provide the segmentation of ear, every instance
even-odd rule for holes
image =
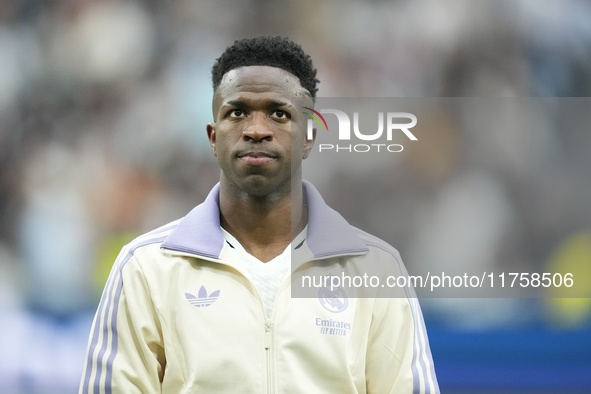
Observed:
[[[206,127],[208,138],[213,153],[217,158],[216,147],[216,133],[215,128],[216,124],[212,122],[208,123]]]
[[[306,137],[304,141],[304,146],[303,159],[306,159],[309,155],[313,147],[315,141],[317,129],[313,126],[312,133],[312,139],[308,139],[306,134]]]

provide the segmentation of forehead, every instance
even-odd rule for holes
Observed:
[[[280,68],[265,66],[248,66],[238,68],[231,70],[225,74],[214,96],[214,101],[220,104],[224,101],[231,100],[244,96],[259,97],[262,95],[267,95],[276,97],[280,96],[288,100],[290,97],[310,95],[305,88],[302,87],[298,78],[292,74]]]

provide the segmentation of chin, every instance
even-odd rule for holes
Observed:
[[[266,177],[259,175],[250,175],[243,180],[238,184],[239,188],[246,193],[252,196],[259,197],[265,197],[273,195],[278,192],[281,194],[286,191],[289,192],[289,185],[286,190],[285,186],[281,182],[277,182],[277,180]]]

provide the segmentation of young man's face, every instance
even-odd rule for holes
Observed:
[[[207,129],[209,140],[222,172],[222,182],[228,182],[251,195],[258,196],[266,196],[278,190],[288,191],[292,176],[301,169],[301,160],[307,157],[314,143],[305,139],[305,128],[301,115],[291,107],[291,98],[310,95],[300,84],[299,79],[290,73],[279,68],[263,66],[249,66],[235,69],[225,74],[213,98],[213,112],[215,123],[208,124]]]

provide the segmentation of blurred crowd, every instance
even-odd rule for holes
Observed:
[[[591,278],[591,158],[588,154],[591,138],[589,131],[591,98],[472,97],[468,98],[354,99],[360,118],[373,118],[378,109],[395,108],[415,114],[419,122],[411,129],[419,141],[411,141],[403,135],[390,142],[401,143],[404,149],[401,153],[337,153],[333,150],[312,154],[304,163],[304,173],[317,186],[331,205],[357,227],[376,235],[398,248],[411,275],[474,275],[480,276],[493,274],[497,282],[491,295],[480,289],[470,295],[479,299],[453,299],[449,297],[471,297],[463,291],[443,298],[440,293],[418,289],[423,311],[430,322],[459,329],[478,330],[552,326],[567,328],[589,326],[591,309]],[[534,274],[570,273],[577,279],[570,295],[563,289],[545,288],[533,282],[529,289],[540,288],[536,300],[532,294],[511,295],[512,281],[502,285],[498,276],[500,272]],[[320,108],[347,108],[345,100],[321,98]],[[347,146],[344,141],[329,140],[329,133],[321,133],[322,142]],[[371,120],[360,130],[375,131],[375,119]],[[584,297],[557,301],[552,297]]]
[[[590,96],[591,88],[591,2],[583,0],[450,0],[341,1],[199,0],[157,1],[71,0],[0,0],[0,353],[0,392],[31,388],[70,389],[77,387],[90,319],[119,248],[139,234],[180,217],[203,200],[220,175],[207,141],[204,125],[212,120],[210,69],[216,57],[238,37],[263,33],[288,35],[310,53],[319,72],[319,96],[382,97],[498,96]],[[555,260],[590,259],[591,137],[588,126],[571,127],[564,118],[552,128],[529,136],[523,147],[538,153],[524,161],[521,152],[503,144],[503,135],[490,132],[478,138],[455,135],[453,124],[444,119],[441,134],[404,162],[397,174],[383,188],[404,191],[396,201],[383,201],[402,223],[412,223],[414,232],[401,231],[391,242],[408,256],[407,263],[432,260],[425,245],[446,244],[445,237],[468,237],[481,219],[483,243],[471,252],[532,267]],[[342,189],[337,178],[327,181],[327,199],[346,209],[365,188]],[[569,325],[588,324],[589,304],[580,300],[578,305],[539,306],[560,311],[569,310]],[[409,217],[422,201],[432,214],[427,217]],[[475,260],[448,249],[448,260]],[[509,241],[521,247],[505,247],[509,228],[517,232]],[[451,305],[447,317],[434,313],[442,321],[454,320]],[[426,156],[438,165],[424,166]],[[456,201],[465,201],[458,214]],[[458,225],[451,230],[445,225],[451,221]],[[527,166],[537,160],[535,172]]]

